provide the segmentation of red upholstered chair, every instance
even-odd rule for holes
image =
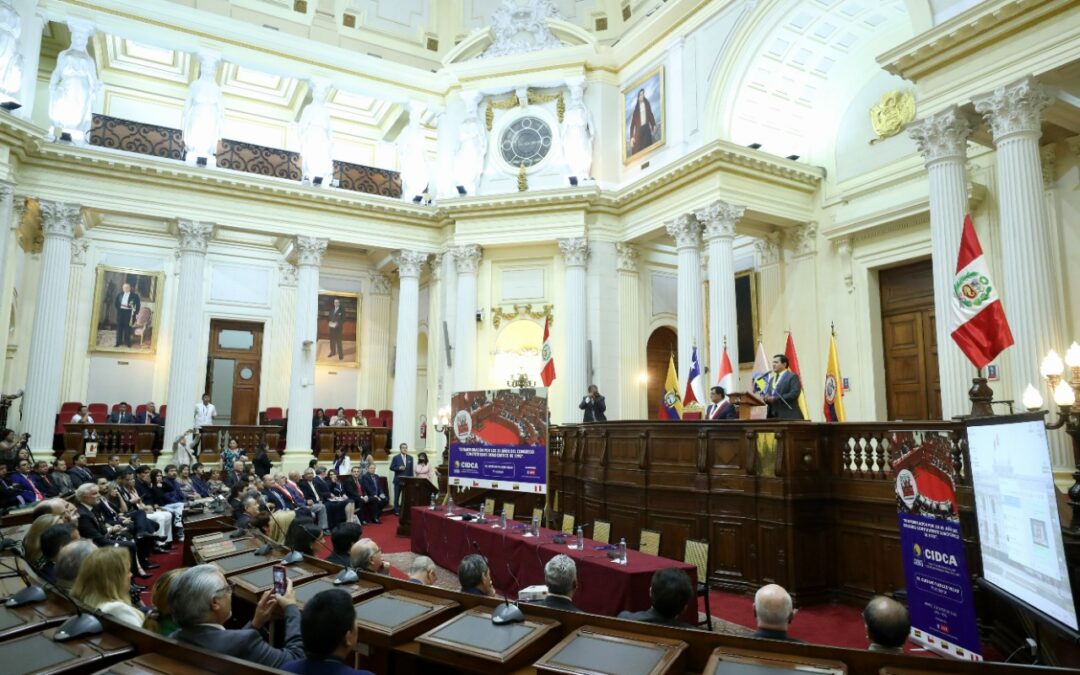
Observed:
[[[383,422],[386,427],[393,427],[393,412],[390,410],[379,410],[379,417]]]
[[[104,422],[108,415],[108,409],[107,404],[99,403],[93,403],[88,405],[88,411],[91,417],[98,423],[104,423]]]

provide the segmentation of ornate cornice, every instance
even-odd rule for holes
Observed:
[[[991,93],[973,100],[975,110],[984,116],[993,133],[995,144],[1011,134],[1026,134],[1041,135],[1042,111],[1052,103],[1054,98],[1041,84],[1032,77],[1026,77],[1020,81],[997,88]]]
[[[214,225],[210,223],[204,223],[199,221],[182,219],[177,221],[177,235],[179,239],[179,251],[184,252],[191,252],[205,254],[214,231]]]
[[[586,266],[589,254],[589,247],[586,238],[562,238],[557,240],[558,245],[567,267],[582,267]]]
[[[72,238],[81,219],[81,205],[48,200],[39,200],[42,232],[45,238],[54,236]]]
[[[371,285],[370,290],[370,295],[388,296],[391,292],[391,281],[389,277],[383,274],[373,273],[370,278]]]
[[[672,221],[666,224],[665,228],[667,232],[675,241],[677,250],[700,247],[702,230],[702,226],[692,214],[681,214]]]
[[[718,199],[705,207],[695,212],[696,217],[704,226],[703,237],[707,241],[717,238],[733,238],[735,234],[735,226],[745,213],[746,207],[732,204]]]
[[[85,266],[87,257],[90,246],[89,240],[82,238],[78,238],[73,241],[72,248],[72,254],[71,265]]]
[[[281,261],[278,266],[279,273],[278,277],[280,286],[295,287],[298,283],[298,268],[294,265],[287,261]]]
[[[397,271],[400,278],[418,278],[429,255],[430,254],[413,251],[403,250],[399,250],[392,255],[392,259],[398,267]]]
[[[457,273],[460,274],[475,274],[482,256],[482,250],[480,246],[475,244],[456,246],[451,249],[453,255]]]
[[[321,238],[305,236],[297,236],[295,240],[297,253],[297,266],[313,266],[318,267],[321,263],[329,242],[328,238]]]
[[[945,110],[925,118],[914,121],[907,128],[908,134],[916,143],[926,165],[945,159],[965,160],[967,150],[967,140],[974,128],[972,121],[956,105]]]
[[[637,260],[639,256],[639,252],[637,248],[629,243],[617,242],[616,247],[617,258],[616,267],[618,271],[632,273],[638,272],[637,264]]]

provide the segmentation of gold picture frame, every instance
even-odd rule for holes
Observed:
[[[361,297],[359,293],[320,290],[318,294],[316,348],[316,365],[354,368],[359,368],[359,348]],[[344,318],[340,323],[342,328],[339,345],[332,344],[331,313],[335,299],[340,300],[340,306],[344,313]],[[337,346],[344,352],[344,358],[339,357]],[[329,355],[332,348],[335,352],[333,356]]]
[[[665,66],[661,65],[649,71],[622,90],[623,104],[623,122],[622,157],[624,165],[642,159],[666,143],[665,80]],[[644,98],[646,119],[642,129],[641,112],[638,108],[639,96]],[[652,118],[652,125],[648,124],[648,118]],[[635,126],[640,130],[635,133]]]
[[[89,351],[152,355],[156,353],[156,345],[162,311],[164,272],[99,265],[96,270],[91,327],[89,338]],[[123,284],[130,284],[127,307],[121,307]],[[121,322],[126,326],[126,330],[121,330]]]

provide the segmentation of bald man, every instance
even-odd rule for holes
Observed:
[[[791,597],[783,587],[775,584],[769,584],[759,589],[755,595],[754,604],[754,611],[757,627],[754,637],[795,642],[801,642],[787,634],[788,627],[794,615],[793,604]]]
[[[885,653],[901,654],[911,628],[909,615],[907,609],[897,601],[884,596],[876,596],[864,607],[863,616],[867,638],[869,642],[869,651]]]

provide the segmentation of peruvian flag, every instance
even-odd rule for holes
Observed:
[[[725,345],[723,349],[721,362],[718,377],[717,384],[723,388],[726,394],[732,392],[733,381],[733,368]]]
[[[965,217],[956,271],[953,283],[954,294],[950,316],[951,337],[977,369],[982,369],[1006,348],[1015,343],[996,289],[991,283],[988,264],[981,248],[970,214]]]
[[[549,322],[550,318],[545,318],[542,352],[543,366],[540,374],[542,382],[545,387],[550,387],[551,383],[556,379],[556,375],[550,340]]]

